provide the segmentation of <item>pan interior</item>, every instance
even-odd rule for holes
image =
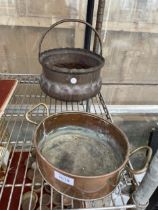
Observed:
[[[64,127],[58,128],[45,135],[41,141],[40,141],[38,146],[42,155],[55,167],[64,171],[75,175],[86,176],[94,176],[103,175],[111,172],[115,170],[122,164],[123,160],[123,156],[120,150],[119,145],[117,145],[115,140],[108,134],[102,134],[104,133],[94,131],[90,129],[77,126],[68,126]]]

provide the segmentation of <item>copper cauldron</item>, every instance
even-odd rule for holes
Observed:
[[[100,71],[104,64],[104,59],[102,56],[102,43],[99,35],[97,31],[88,23],[82,20],[76,19],[65,19],[57,22],[52,25],[48,29],[41,38],[39,45],[39,61],[42,66],[43,71],[40,78],[40,84],[41,88],[45,93],[51,97],[61,100],[70,101],[79,101],[87,99],[92,97],[96,95],[100,91],[101,87],[101,83]],[[51,49],[41,52],[41,49],[43,41],[48,32],[58,25],[67,22],[78,22],[84,24],[92,29],[96,34],[98,38],[100,45],[100,55],[85,49],[73,48],[63,48]]]
[[[39,170],[46,181],[56,190],[68,196],[78,199],[96,199],[104,197],[112,192],[118,183],[121,171],[124,169],[129,157],[129,144],[126,135],[116,126],[110,122],[98,116],[84,112],[67,112],[63,113],[59,113],[46,117],[37,127],[34,134],[34,143]],[[35,108],[26,113],[26,119],[35,124],[38,124],[29,119],[29,115]],[[42,103],[36,106],[43,105],[47,110],[47,116],[48,114],[48,110],[45,104]],[[107,147],[111,150],[106,151]],[[110,152],[107,155],[106,152]]]

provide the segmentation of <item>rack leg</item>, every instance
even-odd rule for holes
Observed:
[[[86,102],[86,112],[90,112],[90,103],[89,98]]]
[[[142,181],[142,182],[139,186],[137,190],[133,193],[132,198],[132,199],[136,206],[136,209],[134,210],[145,210],[148,204],[149,200],[151,196],[158,186],[158,149],[157,151],[153,158],[145,176]]]

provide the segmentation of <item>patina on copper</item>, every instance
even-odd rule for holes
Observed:
[[[59,21],[52,25],[48,29],[43,35],[40,41],[39,48],[39,61],[43,69],[43,73],[41,74],[40,83],[41,89],[48,95],[52,97],[60,100],[71,101],[79,101],[87,99],[92,97],[96,95],[100,91],[101,87],[101,82],[100,71],[104,64],[104,59],[102,56],[102,43],[99,35],[97,31],[88,23],[82,20],[76,19],[66,19]],[[95,33],[98,38],[100,45],[100,53],[99,55],[95,53],[85,49],[71,48],[66,48],[50,49],[46,51],[41,52],[41,46],[46,35],[46,34],[56,26],[65,22],[78,22],[89,26]]]
[[[57,190],[57,191],[74,198],[81,199],[96,199],[104,197],[112,192],[118,183],[121,172],[128,160],[129,154],[129,147],[127,138],[125,134],[117,127],[113,124],[106,120],[98,116],[89,113],[79,112],[66,112],[64,113],[60,113],[52,115],[44,119],[37,127],[35,131],[34,138],[34,143],[36,154],[37,161],[38,163],[39,169],[45,180]],[[83,127],[87,129],[91,129],[96,132],[101,132],[106,138],[107,132],[111,136],[113,140],[112,145],[113,143],[113,149],[116,154],[120,153],[122,155],[122,159],[117,169],[109,173],[95,176],[85,176],[75,175],[71,173],[66,172],[56,167],[47,160],[42,154],[39,148],[39,144],[42,140],[44,135],[50,135],[48,134],[58,128],[66,126],[78,126]],[[73,185],[68,184],[61,181],[55,178],[55,172],[59,173],[63,176],[73,179],[74,181]],[[100,158],[99,156],[95,159]]]

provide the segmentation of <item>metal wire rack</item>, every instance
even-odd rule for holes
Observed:
[[[6,75],[0,74],[1,79],[18,79],[19,82],[15,92],[11,99],[9,104],[1,120],[3,127],[0,131],[0,145],[3,145],[7,149],[11,146],[11,151],[8,164],[3,181],[0,182],[0,210],[7,210],[22,209],[21,207],[23,199],[23,194],[28,191],[30,191],[29,205],[28,209],[32,209],[33,193],[39,185],[41,190],[38,193],[38,201],[36,207],[42,210],[43,208],[43,196],[45,193],[45,187],[49,185],[42,179],[40,182],[36,180],[36,176],[37,166],[34,167],[33,172],[33,176],[31,181],[27,179],[27,174],[29,167],[29,162],[33,149],[32,138],[35,127],[25,120],[25,114],[31,106],[41,102],[48,104],[50,114],[66,111],[89,111],[111,121],[113,121],[108,111],[102,96],[101,93],[88,101],[74,102],[64,102],[53,99],[45,95],[41,90],[38,83],[39,79],[38,75]],[[59,209],[100,209],[104,210],[117,209],[124,209],[135,208],[135,205],[131,204],[127,204],[128,197],[129,195],[127,191],[133,186],[133,180],[131,176],[128,172],[124,171],[120,182],[113,193],[109,197],[95,201],[76,201],[75,199],[69,198],[70,201],[68,206],[65,206],[64,200],[65,196],[60,194],[60,204]],[[54,199],[55,190],[50,187],[50,203],[47,207],[51,210],[56,208],[53,201]],[[32,115],[40,121],[44,117],[45,113],[42,109],[38,108]]]

